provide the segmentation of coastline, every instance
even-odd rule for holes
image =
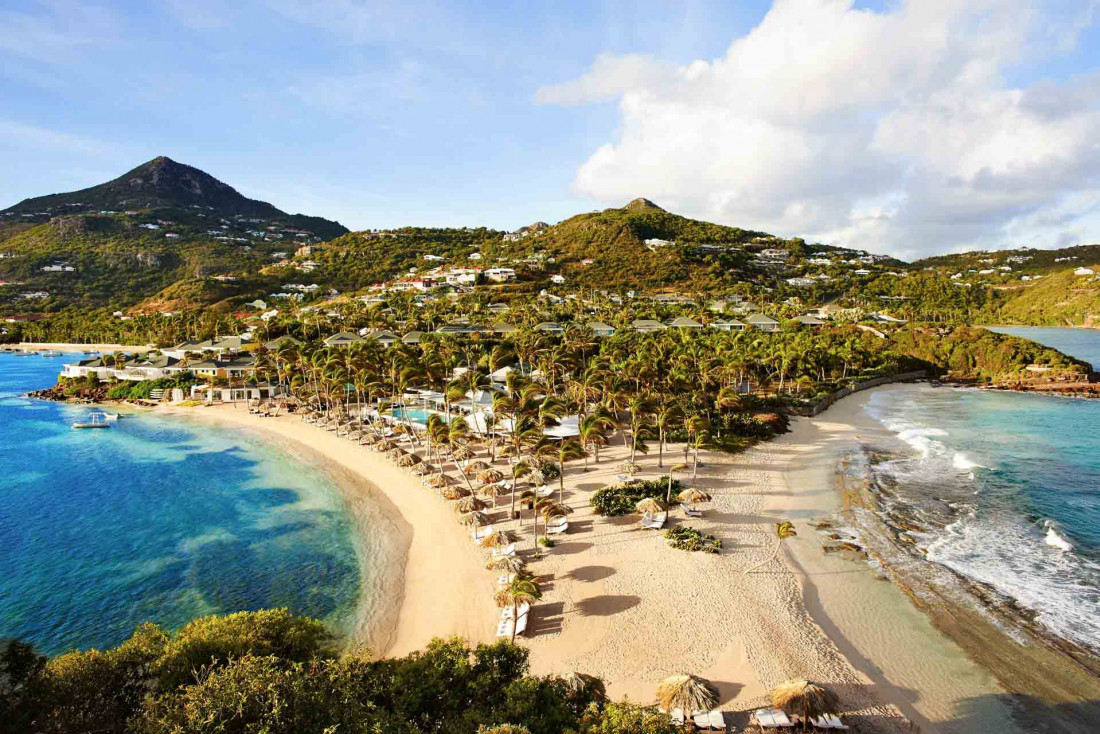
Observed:
[[[147,346],[100,343],[89,343],[85,344],[75,343],[49,343],[21,342],[17,344],[4,345],[4,349],[47,350],[53,350],[63,352],[81,352],[90,350],[104,352],[126,352],[138,354],[153,351],[155,347]]]
[[[491,573],[481,564],[465,530],[456,523],[448,505],[419,484],[415,477],[385,460],[381,455],[305,423],[293,415],[258,419],[239,405],[191,408],[165,407],[156,409],[160,414],[178,415],[231,428],[243,429],[305,459],[327,473],[343,492],[357,526],[357,553],[363,554],[363,534],[382,532],[385,538],[375,545],[397,546],[398,551],[385,565],[380,586],[361,589],[361,601],[378,605],[364,613],[361,602],[352,645],[370,645],[374,656],[401,656],[423,647],[434,637],[462,636],[475,643],[492,641],[493,619],[485,614],[478,618],[467,615],[468,607],[495,609],[491,596]],[[382,509],[381,514],[371,509],[371,505]]]
[[[792,563],[803,569],[808,588],[813,574],[836,573],[841,581],[810,589],[808,602],[820,624],[834,626],[833,641],[849,640],[848,659],[865,661],[861,668],[874,671],[880,686],[895,686],[899,695],[892,696],[917,723],[942,721],[942,731],[1093,731],[1100,679],[1075,657],[1068,644],[1039,628],[996,594],[894,542],[894,531],[873,510],[876,500],[865,478],[849,473],[843,459],[873,442],[891,442],[894,436],[862,410],[869,393],[834,407],[817,426],[797,425],[794,430],[817,435],[819,450],[814,458],[788,470],[788,484],[800,483],[811,488],[834,487],[824,503],[811,501],[815,493],[801,492],[791,507],[807,524],[826,517],[841,519],[835,529],[815,531],[791,544]],[[871,563],[853,552],[822,553],[821,546],[831,533],[844,539],[851,537],[871,555]],[[889,609],[889,634],[874,634],[874,626],[854,623],[852,617],[863,607],[881,612]],[[909,708],[904,705],[907,690],[919,693]],[[885,386],[879,390],[932,389],[927,387]]]

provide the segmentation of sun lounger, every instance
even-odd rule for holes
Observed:
[[[794,726],[785,713],[777,709],[761,709],[754,712],[753,717],[758,725],[763,729],[769,729],[790,728]]]
[[[726,724],[724,714],[719,708],[706,713],[706,718],[707,726],[711,729],[722,731],[726,731]],[[695,716],[696,725],[703,728],[700,722],[700,715],[703,713],[701,712]]]
[[[530,609],[530,605],[528,602],[524,602],[518,605],[517,616],[521,617],[526,616]],[[513,608],[509,606],[502,609],[501,618],[504,619],[513,619]]]
[[[535,493],[538,498],[543,498],[547,497],[552,496],[554,492],[554,488],[549,485],[544,485],[536,488]]]
[[[563,518],[561,522],[555,524],[553,523],[548,523],[546,527],[546,534],[563,534],[569,529],[569,523]]]
[[[616,481],[622,484],[631,484],[640,481],[640,479],[634,476],[622,474],[616,474]]]
[[[680,726],[684,725],[685,719],[683,710],[678,708],[674,708],[669,714],[673,724]]]
[[[503,574],[498,577],[497,583],[499,588],[503,588],[509,585],[515,578],[515,573],[509,574]]]
[[[516,635],[522,635],[526,630],[529,614],[529,606],[526,610],[521,607],[521,612],[517,620],[512,620],[511,609],[506,610],[508,613],[506,617],[503,613],[498,624],[497,637],[506,638],[510,638],[513,633],[513,626]]]
[[[682,503],[680,506],[685,514],[691,517],[703,517],[703,512],[686,504]]]
[[[492,549],[491,557],[494,559],[504,557],[515,556],[515,542],[503,548]]]
[[[471,532],[471,536],[474,542],[477,543],[492,533],[494,529],[492,524],[477,528]]]
[[[838,716],[831,714],[826,714],[816,718],[810,717],[810,723],[815,727],[821,729],[847,730],[849,727],[842,722]]]
[[[667,512],[662,512],[654,515],[648,514],[648,513],[643,516],[641,523],[645,528],[652,529],[661,529],[667,520]]]

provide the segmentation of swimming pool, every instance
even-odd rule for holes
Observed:
[[[390,415],[400,420],[406,420],[425,425],[429,416],[436,413],[434,411],[418,408],[403,408],[395,410],[391,410]]]

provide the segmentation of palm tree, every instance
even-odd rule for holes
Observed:
[[[667,435],[680,416],[679,408],[674,403],[669,400],[665,400],[659,406],[657,410],[654,414],[654,424],[658,430],[659,446],[659,454],[658,467],[663,469],[663,449],[666,442]]]
[[[786,539],[797,535],[794,525],[789,521],[784,521],[775,524],[776,543],[772,553],[765,559],[756,565],[748,569],[746,573],[752,572],[761,567],[769,563],[778,557],[782,548],[782,541]]]
[[[542,598],[542,593],[538,582],[528,573],[516,572],[515,576],[506,587],[497,593],[497,602],[500,607],[512,606],[513,618],[511,642],[515,641],[516,628],[518,624],[518,608],[520,604],[532,604]]]
[[[557,443],[551,442],[545,442],[536,452],[540,458],[550,458],[556,461],[559,467],[559,502],[564,502],[564,476],[567,462],[586,457],[586,453],[578,440],[566,439]]]
[[[578,438],[583,448],[593,447],[596,464],[599,460],[599,447],[607,444],[607,431],[613,424],[612,419],[604,413],[599,411],[595,413],[584,415],[578,421]],[[584,456],[585,461],[584,472],[588,470],[587,450]]]
[[[666,504],[671,503],[671,494],[673,482],[673,473],[687,469],[687,464],[677,464],[669,468],[668,475],[668,488],[666,494]]]

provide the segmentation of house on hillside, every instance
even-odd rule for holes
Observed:
[[[631,325],[632,329],[639,332],[651,332],[663,330],[667,328],[665,325],[658,321],[649,319],[640,319],[632,321]]]
[[[349,332],[339,332],[326,338],[323,342],[326,347],[347,347],[362,340],[359,335]]]
[[[679,317],[672,320],[669,324],[669,328],[698,329],[702,329],[704,325],[699,322],[687,317]]]
[[[761,313],[754,313],[746,318],[746,324],[759,330],[767,332],[773,332],[778,331],[780,323],[777,320]]]
[[[719,330],[728,332],[733,331],[742,331],[746,329],[746,324],[736,320],[720,320],[710,324],[711,327]]]
[[[825,321],[812,314],[807,313],[796,318],[795,321],[796,321],[805,326],[816,327],[825,326]]]
[[[595,336],[603,338],[613,336],[615,332],[615,328],[603,322],[593,321],[586,324],[587,328],[592,331]]]
[[[360,335],[363,340],[374,340],[384,348],[388,348],[392,346],[396,343],[399,337],[395,334],[387,330],[378,329],[374,330],[368,328],[360,329]]]
[[[564,333],[564,328],[559,324],[555,322],[542,322],[535,326],[535,330],[543,331],[548,333],[559,334]]]

